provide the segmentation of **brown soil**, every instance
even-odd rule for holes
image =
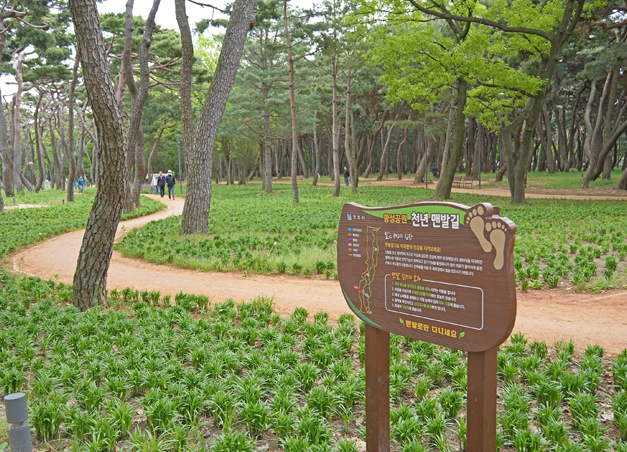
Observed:
[[[202,272],[148,263],[144,261],[124,257],[114,250],[108,277],[108,289],[134,287],[139,290],[157,290],[164,294],[175,294],[180,291],[209,295],[215,303],[231,298],[237,301],[247,300],[262,294],[274,297],[279,314],[289,314],[297,307],[305,307],[311,314],[321,310],[328,312],[332,319],[337,319],[341,313],[350,312],[343,298],[338,281],[288,276],[246,275],[240,272],[232,273]],[[551,342],[573,339],[580,348],[588,344],[600,344],[610,353],[617,353],[627,346],[627,290],[619,290],[601,294],[568,294],[558,291],[517,292],[518,312],[514,332],[522,332],[529,338]],[[36,275],[46,279],[55,278],[65,283],[72,283],[76,263],[84,231],[80,230],[57,237],[13,255],[9,259],[12,269],[16,272],[28,275]],[[151,221],[182,213],[184,200],[164,200],[168,208],[155,214],[122,222],[118,229],[117,241],[127,232]],[[479,193],[489,192],[483,189]]]

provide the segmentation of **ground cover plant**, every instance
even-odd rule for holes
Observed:
[[[208,450],[234,452],[260,450],[350,452],[364,449],[364,350],[363,327],[348,313],[332,323],[325,312],[310,313],[299,307],[288,318],[276,315],[271,300],[261,297],[238,305],[229,300],[212,304],[206,297],[180,293],[173,298],[154,291],[138,292],[130,288],[109,293],[109,309],[93,309],[83,314],[69,304],[72,287],[34,277],[24,278],[0,270],[0,395],[22,390],[28,394],[31,426],[38,450],[111,451],[115,450],[154,451]],[[627,442],[627,351],[610,358],[600,346],[589,346],[580,352],[573,343],[530,342],[521,335],[514,335],[498,354],[498,442],[500,451],[626,451]],[[466,357],[460,352],[393,335],[390,350],[391,433],[394,451],[463,451],[466,442],[465,393],[467,388]]]
[[[22,204],[33,205],[60,205],[67,201],[67,194],[65,190],[51,189],[49,190],[41,190],[36,193],[28,190],[24,190],[20,193],[16,193],[15,200],[16,205]],[[5,192],[2,190],[3,198],[4,196],[5,207],[13,207],[13,197],[7,197]],[[95,188],[85,188],[84,192],[86,196],[95,194],[96,190]],[[83,196],[78,193],[74,193],[76,197]]]
[[[209,236],[179,237],[180,217],[173,217],[148,224],[142,228],[131,231],[117,247],[123,254],[161,264],[169,264],[195,269],[225,271],[237,270],[256,273],[335,276],[337,226],[343,202],[353,201],[368,206],[401,205],[428,199],[433,191],[410,187],[361,186],[359,195],[353,195],[346,187],[339,198],[332,197],[328,188],[301,187],[301,203],[292,205],[289,187],[276,184],[276,195],[261,195],[257,186],[232,186],[216,185],[209,222]],[[490,197],[454,192],[453,201],[469,205],[485,201],[501,206],[501,214],[513,220],[518,225],[515,252],[516,279],[523,290],[560,287],[575,287],[580,290],[601,290],[625,286],[625,258],[627,254],[627,203],[620,200],[612,201],[553,199],[533,199],[528,206],[511,206],[505,198]]]
[[[577,190],[581,189],[581,185],[585,172],[572,169],[568,172],[558,172],[552,173],[536,171],[528,171],[526,189],[548,189]],[[622,171],[618,170],[613,170],[611,174],[611,179],[607,180],[600,178],[590,183],[589,195],[594,195],[597,188],[616,189],[616,182],[622,175]],[[506,177],[500,182],[495,182],[495,173],[482,173],[482,186],[502,188],[509,191],[509,185]],[[456,176],[465,176],[465,173],[457,173]],[[476,180],[473,186],[477,186]]]
[[[62,204],[58,203],[45,207],[8,210],[0,214],[0,256],[4,256],[22,246],[33,244],[45,239],[67,232],[85,227],[95,196],[95,194],[85,194],[81,196],[76,196],[74,202]],[[131,213],[122,215],[122,220],[129,219],[153,213],[165,208],[164,204],[146,197],[142,197],[142,207]]]

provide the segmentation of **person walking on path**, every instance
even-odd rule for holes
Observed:
[[[159,193],[158,180],[158,175],[154,174],[153,174],[151,182],[151,188],[153,188],[155,192],[155,195],[158,195]]]
[[[346,166],[345,168],[344,166],[344,178],[346,186],[349,186],[349,171]]]
[[[78,183],[78,187],[81,194],[82,194],[84,189],[85,183],[84,179],[81,177],[79,177],[77,183]]]
[[[166,175],[165,181],[168,187],[168,195],[169,199],[175,199],[175,194],[174,187],[176,182],[171,170],[168,170],[167,177]]]
[[[431,169],[431,172],[433,176],[434,180],[436,180],[439,175],[439,171],[435,162],[434,162]]]
[[[157,180],[157,185],[159,189],[161,198],[165,197],[164,196],[164,192],[166,183],[166,178],[160,170]]]

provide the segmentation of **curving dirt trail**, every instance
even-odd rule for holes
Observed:
[[[287,276],[245,275],[239,272],[235,273],[202,272],[148,263],[143,261],[124,257],[114,250],[109,272],[107,289],[133,287],[139,290],[157,290],[164,294],[175,294],[180,291],[209,295],[215,303],[232,297],[236,301],[248,300],[260,294],[274,296],[278,313],[289,314],[298,306],[304,307],[311,313],[321,310],[327,311],[334,320],[343,312],[350,312],[343,298],[337,281]],[[514,332],[522,332],[529,338],[545,340],[549,343],[559,340],[573,338],[579,348],[589,344],[601,344],[610,353],[617,353],[627,346],[627,291],[621,290],[600,294],[567,294],[557,291],[517,292],[518,312]],[[8,257],[13,271],[28,275],[36,275],[46,279],[56,277],[64,283],[72,283],[73,277],[84,230],[79,230],[57,237]],[[167,209],[152,215],[121,222],[115,240],[120,240],[127,231],[155,220],[182,213],[184,199],[170,200],[164,199]]]

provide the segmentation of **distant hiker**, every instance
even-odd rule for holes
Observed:
[[[436,164],[437,163],[433,163],[431,170],[434,180],[435,179],[439,176],[439,171]]]
[[[78,187],[81,194],[82,194],[84,189],[85,183],[84,179],[81,177],[79,177],[78,182]]]
[[[176,182],[171,170],[168,170],[167,176],[165,178],[165,183],[167,184],[168,188],[168,195],[169,199],[175,199],[174,191],[174,187]]]
[[[344,178],[346,186],[349,186],[349,170],[346,168],[348,167],[344,167]]]
[[[166,182],[166,178],[160,170],[157,180],[157,185],[159,189],[161,197],[162,198],[164,197],[164,193]]]
[[[151,188],[153,188],[155,192],[155,195],[158,195],[159,193],[158,180],[158,175],[154,174],[153,175],[151,182]]]

